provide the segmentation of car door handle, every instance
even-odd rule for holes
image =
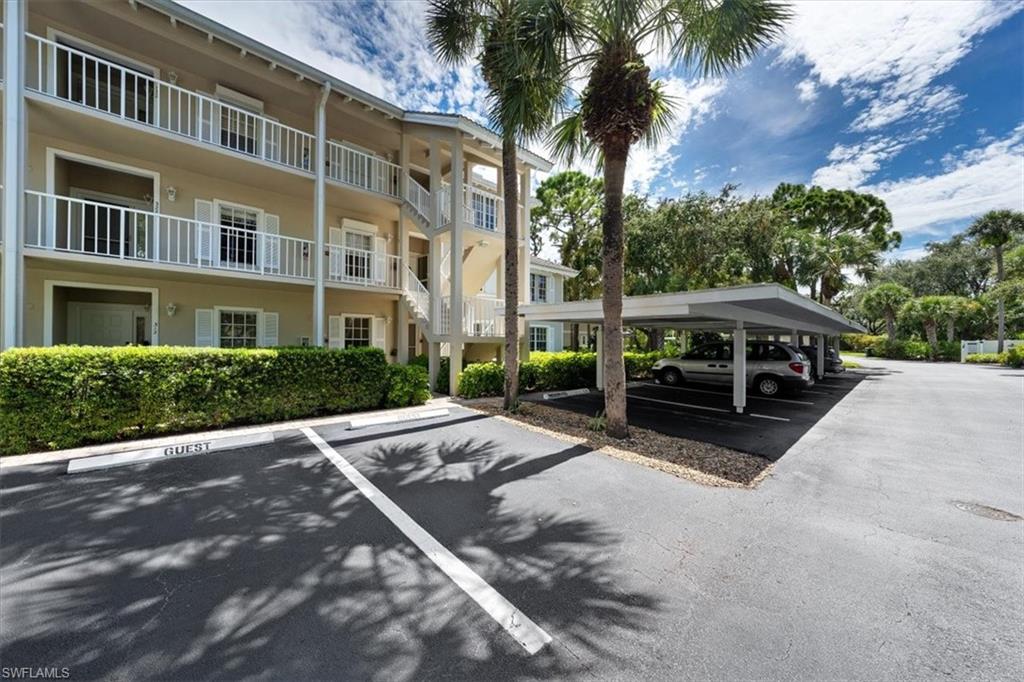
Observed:
[[[713,368],[717,366],[715,363],[710,363],[706,366]]]
[[[728,368],[728,365],[724,364],[719,364],[718,367],[721,368]]]

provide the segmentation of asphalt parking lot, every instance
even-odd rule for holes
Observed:
[[[338,426],[275,433],[273,443],[69,476],[63,463],[0,468],[0,651],[4,667],[67,668],[71,679],[681,679],[1019,679],[1024,676],[1021,513],[1024,374],[983,368],[886,363],[877,376],[860,382],[777,463],[773,475],[756,490],[708,488],[459,408],[443,418],[350,431]],[[531,623],[551,639],[532,653],[521,642]]]
[[[677,387],[663,386],[652,381],[632,385],[628,390],[627,413],[631,424],[674,436],[712,443],[776,461],[783,455],[812,427],[862,381],[871,381],[884,374],[884,370],[832,374],[799,394],[782,394],[772,397],[762,397],[748,392],[745,414],[736,414],[733,409],[731,388],[705,384],[688,384]],[[587,394],[545,399],[540,393],[527,398],[551,406],[595,416],[604,410],[603,392],[593,391]]]

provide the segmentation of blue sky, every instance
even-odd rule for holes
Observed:
[[[919,257],[925,242],[950,236],[988,209],[1024,208],[1024,3],[1006,0],[828,1],[794,2],[795,15],[782,40],[741,70],[717,80],[700,80],[668,66],[660,54],[647,59],[677,101],[678,119],[670,137],[656,149],[637,150],[631,158],[627,179],[632,190],[665,197],[696,190],[717,191],[725,182],[737,183],[745,194],[767,194],[781,181],[872,191],[886,200],[905,239],[899,257]],[[485,88],[472,64],[451,71],[436,64],[424,40],[422,2],[250,2],[246,0],[186,0],[184,5],[406,108],[457,112],[485,121]]]

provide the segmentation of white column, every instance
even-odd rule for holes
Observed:
[[[2,274],[0,310],[0,350],[21,345],[23,341],[23,317],[24,275],[22,253],[24,216],[27,120],[24,101],[24,59],[27,4],[20,0],[4,0],[3,72],[4,82],[3,105],[3,240]]]
[[[598,326],[595,333],[596,339],[596,383],[599,390],[604,390],[604,369],[603,365],[604,359],[603,332],[603,328]]]
[[[791,345],[796,346],[794,347],[799,347],[800,343],[800,335],[798,330],[794,329],[791,332],[790,340]]]
[[[746,332],[742,321],[737,320],[733,340],[733,394],[735,412],[742,414],[746,405]]]
[[[315,126],[316,140],[315,163],[316,167],[314,201],[314,251],[313,255],[314,291],[313,317],[314,321],[314,342],[317,347],[325,345],[325,331],[324,327],[326,319],[325,302],[325,278],[324,271],[325,265],[326,199],[325,181],[326,163],[326,106],[331,90],[330,83],[325,83],[322,87],[317,105]]]
[[[428,382],[431,392],[436,391],[436,382],[440,367],[440,343],[428,340]]]
[[[437,325],[440,318],[440,298],[443,293],[441,283],[441,241],[439,237],[431,237],[428,254],[428,281],[430,297],[430,324],[435,325],[431,331],[433,335],[437,333]],[[431,223],[435,230],[441,225],[441,197],[440,193],[443,181],[441,167],[441,152],[440,141],[435,137],[431,137],[429,164],[430,169]]]
[[[463,153],[461,132],[455,132],[453,139],[451,153],[450,193],[451,207],[450,254],[449,261],[451,340],[450,387],[452,396],[457,394],[458,375],[461,371],[463,328],[463,287],[462,256],[463,251],[464,199],[465,167]]]
[[[410,321],[408,304],[404,294],[400,294],[397,303],[397,359],[399,363],[409,363],[409,322]],[[404,290],[407,274],[407,265],[409,261],[409,237],[407,227],[407,218],[405,206],[401,205],[399,209],[399,219],[397,231],[399,264],[399,279],[398,283]]]
[[[826,339],[824,334],[819,333],[817,336],[817,357],[816,361],[817,367],[817,374],[816,379],[820,380],[824,378],[825,374],[825,343]]]

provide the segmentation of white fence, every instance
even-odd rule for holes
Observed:
[[[965,362],[968,355],[998,353],[998,340],[965,340],[961,341],[961,362]],[[1024,347],[1024,340],[1012,339],[1004,339],[1004,351],[1014,347]]]

